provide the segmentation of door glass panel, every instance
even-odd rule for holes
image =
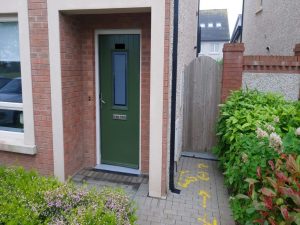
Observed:
[[[127,106],[127,87],[126,89],[127,83],[127,56],[127,52],[114,52],[113,55],[113,62],[114,82],[114,106]]]

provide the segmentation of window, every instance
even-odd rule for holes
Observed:
[[[219,53],[220,51],[220,47],[219,43],[212,43],[210,47],[210,52],[213,53]]]
[[[208,27],[211,28],[213,28],[213,23],[208,23]]]
[[[0,130],[7,131],[20,132],[24,132],[23,113],[22,87],[21,76],[21,72],[19,44],[19,31],[18,22],[13,21],[3,22],[0,21]]]
[[[219,28],[222,26],[221,23],[216,23],[216,27]]]
[[[204,23],[201,23],[200,26],[201,28],[205,28],[206,27]]]
[[[9,6],[3,5],[1,9],[8,12],[14,11],[14,13],[8,14],[0,14],[0,143],[1,147],[0,151],[5,151],[31,155],[35,155],[37,151],[35,143],[34,120],[33,108],[31,66],[30,47],[29,24],[27,10],[27,5],[22,1],[18,4],[14,4],[15,8],[12,8],[10,3]]]

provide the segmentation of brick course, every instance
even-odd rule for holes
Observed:
[[[80,31],[80,24],[77,18],[68,16],[60,15],[60,25],[61,47],[62,84],[63,108],[64,146],[64,152],[65,174],[66,177],[72,175],[82,167],[84,159],[83,132],[82,128],[83,124],[82,116],[83,112],[83,94],[82,96],[83,88],[82,63],[81,55],[82,49]]]

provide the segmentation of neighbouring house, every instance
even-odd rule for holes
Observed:
[[[243,42],[245,45],[245,55],[294,55],[293,47],[300,42],[300,21],[299,17],[300,1],[296,0],[283,1],[279,0],[244,0],[243,32]]]
[[[136,174],[149,174],[149,195],[155,197],[167,196],[169,169],[169,146],[170,120],[173,29],[173,0],[133,0],[129,1],[119,0],[27,0],[0,0],[0,165],[18,165],[38,170],[42,175],[53,175],[64,181],[83,167],[90,167]],[[182,1],[179,8],[178,66],[177,70],[179,87],[182,79],[184,66],[196,57],[195,45],[196,41],[198,0]],[[177,134],[176,151],[180,153],[181,137],[181,88],[179,88],[177,106]]]
[[[231,38],[230,43],[241,43],[242,41],[242,14],[239,14],[233,31]]]
[[[206,55],[211,57],[216,60],[221,60],[223,56],[222,50],[224,44],[230,41],[228,18],[227,9],[213,9],[211,10],[200,10],[200,16],[201,38],[201,55]]]

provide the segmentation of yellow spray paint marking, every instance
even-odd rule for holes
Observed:
[[[198,172],[198,174],[197,178],[200,180],[205,181],[209,181],[209,174],[206,172]]]
[[[203,163],[199,163],[201,164],[198,164],[198,168],[201,169],[207,169],[208,167],[208,165]]]
[[[198,193],[200,197],[201,195],[202,199],[203,197],[202,206],[205,210],[207,206],[207,199],[211,197],[210,196],[207,192],[201,190],[202,191],[198,191],[200,192]]]
[[[182,182],[183,178],[183,175],[187,174],[191,171],[185,170],[181,170],[183,171],[179,171],[179,175],[178,182],[177,184],[182,187],[182,186],[183,180]]]
[[[183,170],[178,173],[181,175],[182,175],[186,174],[190,172],[189,170]]]
[[[198,181],[197,177],[191,176],[190,176],[186,178],[185,181],[178,182],[178,185],[183,188],[187,188],[190,184]]]
[[[214,218],[212,223],[208,222],[207,219],[207,214],[204,214],[204,218],[198,218],[198,221],[203,223],[203,225],[218,225],[218,223],[216,219],[217,218]]]

